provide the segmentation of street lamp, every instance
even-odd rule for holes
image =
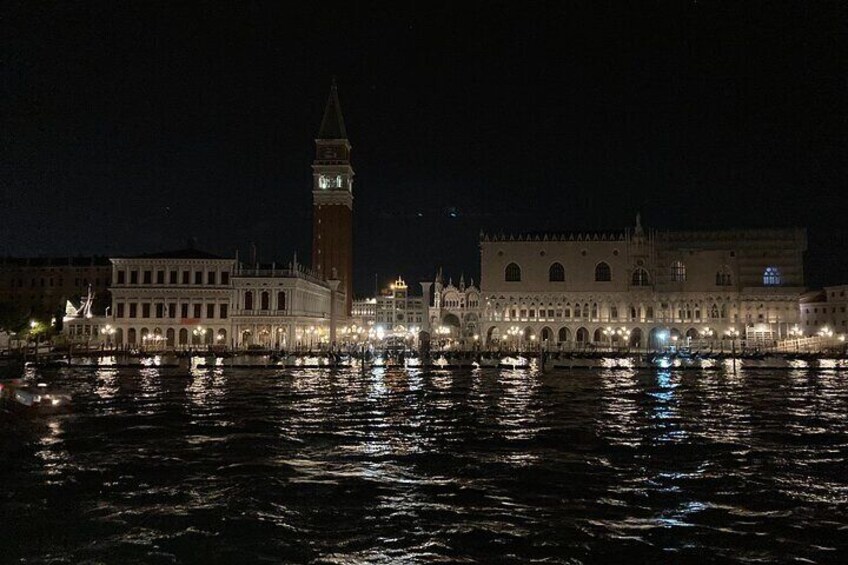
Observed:
[[[624,327],[616,329],[616,335],[620,336],[626,344],[628,349],[629,350],[631,330]]]
[[[608,337],[609,343],[609,350],[612,351],[612,341],[613,337],[612,337],[615,333],[615,332],[612,327],[608,327],[603,330],[603,334]]]
[[[730,328],[724,331],[724,335],[731,340],[732,348],[732,353],[735,360],[736,352],[736,339],[740,336],[740,332],[735,328]]]
[[[518,326],[511,326],[507,331],[508,336],[513,339],[514,338],[516,351],[520,350],[519,349],[519,340],[518,336],[520,335],[521,331]]]
[[[193,335],[197,338],[198,344],[199,345],[203,343],[206,334],[211,330],[202,326],[198,326],[192,331]]]
[[[101,328],[100,333],[106,338],[108,346],[112,344],[112,337],[116,333],[116,329],[109,324],[108,323],[105,327]]]

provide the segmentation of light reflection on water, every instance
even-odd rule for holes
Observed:
[[[46,382],[73,395],[73,412],[15,419],[13,442],[0,444],[0,477],[7,496],[0,499],[1,528],[0,545],[9,559],[128,562],[251,562],[260,560],[321,563],[528,562],[614,561],[626,554],[632,561],[775,560],[832,561],[848,548],[848,374],[831,369],[767,371],[641,371],[617,364],[595,371],[478,370],[457,371],[381,368],[366,372],[313,369],[275,372],[196,367],[184,371],[153,365],[135,371],[103,367],[91,372],[62,370],[44,375],[30,367],[25,379]]]

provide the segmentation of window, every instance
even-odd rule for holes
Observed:
[[[555,263],[550,266],[549,271],[549,282],[564,282],[564,267],[559,263]]]
[[[219,317],[222,319],[227,319],[228,315],[228,305],[226,304],[220,304],[219,307]]]
[[[121,285],[126,283],[125,282],[125,271],[121,270],[117,272],[117,284]],[[60,285],[58,286],[61,286],[61,282]]]
[[[268,292],[263,291],[260,296],[261,310],[270,310],[270,297]]]
[[[618,318],[618,311],[616,306],[611,306],[610,309],[610,319],[613,320],[617,320]]]
[[[277,297],[277,310],[282,311],[286,309],[286,293],[282,291],[279,291]]]
[[[117,303],[116,306],[116,317],[119,318],[123,318],[125,313],[125,307],[124,303]]]
[[[723,266],[720,270],[716,272],[716,278],[715,282],[716,286],[732,286],[732,276],[730,270],[727,266]]]
[[[214,271],[209,271],[207,275],[207,284],[211,285],[215,285],[216,283],[216,272]]]
[[[202,285],[203,283],[203,272],[201,271],[196,271],[195,273],[194,280],[194,284],[198,285]]]
[[[638,268],[634,270],[632,277],[632,286],[648,286],[650,283],[647,271],[642,268]]]
[[[157,278],[156,276],[157,284],[161,285],[165,283],[165,271],[161,270],[157,272]]]
[[[201,318],[202,310],[202,304],[194,304],[193,307],[193,318],[197,319]]]
[[[138,271],[134,270],[130,272],[130,284],[134,285],[138,284]]]
[[[129,306],[129,318],[136,318],[137,316],[137,303],[130,303]]]
[[[181,317],[182,319],[186,319],[188,318],[189,308],[189,304],[185,303],[184,303],[182,304],[181,305]]]
[[[686,266],[680,261],[674,261],[671,266],[671,280],[674,282],[685,282],[687,277],[686,270]]]
[[[168,314],[170,318],[175,318],[177,314],[177,307],[176,303],[169,303],[168,308]]]
[[[611,271],[609,265],[605,262],[601,262],[596,265],[595,272],[595,281],[600,282],[607,282],[611,281]]]
[[[763,277],[763,282],[764,286],[778,286],[782,284],[781,274],[777,267],[767,267],[764,272]]]
[[[207,304],[207,308],[206,317],[209,318],[214,318],[215,316],[214,317],[215,304]]]
[[[228,285],[229,283],[229,272],[224,270],[221,274],[221,284],[224,285]]]
[[[510,282],[517,282],[521,281],[521,270],[519,266],[514,263],[510,263],[505,270],[505,281]]]
[[[146,303],[142,304],[142,318],[150,318],[151,305],[149,303]]]
[[[158,318],[163,318],[164,316],[164,304],[158,302],[155,306],[155,317]]]
[[[173,284],[173,285],[177,284],[178,276],[178,275],[177,271],[173,270],[169,272],[169,284]]]
[[[249,311],[253,309],[253,295],[252,291],[246,291],[244,297],[244,309]]]
[[[143,284],[152,284],[152,271],[146,269],[143,273]]]
[[[190,284],[189,283],[190,274],[189,271],[183,271],[182,274],[182,283],[180,284],[186,285]]]

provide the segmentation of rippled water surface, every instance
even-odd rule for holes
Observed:
[[[543,375],[520,371],[415,372],[378,370],[364,374],[321,370],[279,373],[235,370],[188,373],[174,369],[60,370],[32,376],[73,395],[73,412],[0,418],[0,562],[210,563],[229,562],[357,563],[506,562],[522,563],[755,561],[846,562],[848,546],[848,373],[801,371],[752,372],[747,374],[610,371],[553,372]]]

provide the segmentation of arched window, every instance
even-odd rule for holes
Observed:
[[[710,317],[713,319],[719,319],[719,309],[716,303],[711,306]]]
[[[686,281],[687,276],[686,271],[686,267],[684,263],[678,260],[673,262],[671,266],[671,277],[672,281],[677,282],[682,282]]]
[[[286,293],[283,291],[279,291],[277,297],[277,310],[282,311],[286,309]]]
[[[552,264],[549,269],[549,282],[564,282],[564,268],[561,264],[557,262]]]
[[[510,263],[505,270],[505,281],[510,282],[517,282],[521,281],[521,270],[519,266],[514,263]]]
[[[270,296],[267,291],[263,291],[260,296],[261,310],[266,311],[270,309]]]
[[[611,281],[611,271],[609,265],[605,262],[601,262],[596,265],[595,272],[595,281],[602,282],[607,282]]]
[[[642,268],[638,268],[634,270],[632,277],[632,286],[648,286],[650,283],[648,274],[646,270]]]
[[[246,291],[244,297],[244,309],[249,311],[253,309],[253,295],[252,291]]]
[[[730,269],[726,266],[722,266],[716,273],[716,286],[732,286],[732,277]]]
[[[782,280],[780,270],[776,267],[770,266],[765,269],[763,276],[763,284],[766,286],[778,286],[782,284]]]

